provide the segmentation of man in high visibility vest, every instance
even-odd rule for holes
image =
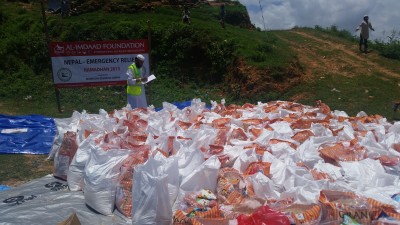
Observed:
[[[143,82],[147,82],[147,77],[144,70],[142,69],[145,59],[146,58],[142,55],[140,54],[135,57],[135,59],[134,63],[129,66],[127,71],[126,74],[128,76],[127,81],[127,100],[130,105],[132,109],[137,108],[143,107],[147,108],[147,103],[146,99],[145,90]]]

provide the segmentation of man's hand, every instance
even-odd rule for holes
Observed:
[[[148,78],[147,77],[143,77],[142,79],[141,77],[141,82],[147,82]]]

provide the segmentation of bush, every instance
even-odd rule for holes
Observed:
[[[393,59],[400,59],[400,41],[396,40],[393,40],[388,43],[385,43],[381,41],[376,41],[373,45],[373,47],[379,51],[379,54],[385,57]]]
[[[75,7],[72,12],[73,15],[79,15],[85,13],[93,12],[103,8],[102,7],[108,2],[105,0],[89,0],[85,1],[77,1],[79,2],[75,3]]]
[[[209,72],[212,77],[211,82],[221,82],[224,78],[224,74],[226,74],[227,70],[235,60],[236,56],[235,55],[236,44],[232,41],[223,40],[215,40],[208,45],[207,55],[211,63],[211,67]]]
[[[349,31],[342,29],[337,29],[339,28],[335,25],[330,26],[332,27],[326,29],[325,32],[326,33],[345,39],[350,40],[354,40],[355,38]]]
[[[265,54],[262,52],[257,52],[251,56],[250,59],[255,62],[264,62],[267,58],[266,54]]]
[[[238,11],[227,11],[225,21],[226,23],[237,26],[246,27],[250,24],[250,19],[247,14],[242,13],[244,12]]]
[[[218,82],[222,81],[227,68],[233,60],[235,48],[235,44],[231,41],[216,39],[204,31],[181,24],[172,24],[170,27],[154,28],[152,37],[153,51],[152,53],[153,61],[159,73],[162,71],[164,75],[180,79],[184,81],[193,80],[201,83]]]
[[[6,22],[7,18],[7,15],[2,11],[0,11],[0,25]]]
[[[264,53],[268,53],[272,52],[273,48],[273,47],[271,44],[267,43],[262,43],[264,44],[259,44],[257,47],[257,51]]]
[[[0,80],[0,84],[3,88],[0,89],[0,96],[3,97],[13,97],[26,95],[30,94],[32,90],[35,90],[35,87],[30,84],[30,80],[34,80],[35,76],[31,68],[30,69],[27,65],[21,64],[16,70],[13,75],[14,76],[6,76],[2,75]]]

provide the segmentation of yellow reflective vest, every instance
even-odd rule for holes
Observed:
[[[136,83],[138,84],[133,85],[129,85],[129,83],[127,83],[127,94],[133,95],[137,96],[141,94],[142,90],[142,86],[141,82]],[[141,76],[142,69],[140,68],[139,70],[136,66],[134,62],[133,64],[130,65],[129,68],[132,72],[133,75],[135,79],[140,78]]]

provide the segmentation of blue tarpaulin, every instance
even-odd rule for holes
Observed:
[[[39,115],[13,116],[0,114],[0,153],[13,153],[36,154],[48,154],[51,150],[56,132],[56,126],[53,118],[50,118]]]
[[[4,185],[0,185],[0,191],[10,190],[11,188],[11,187]]]

